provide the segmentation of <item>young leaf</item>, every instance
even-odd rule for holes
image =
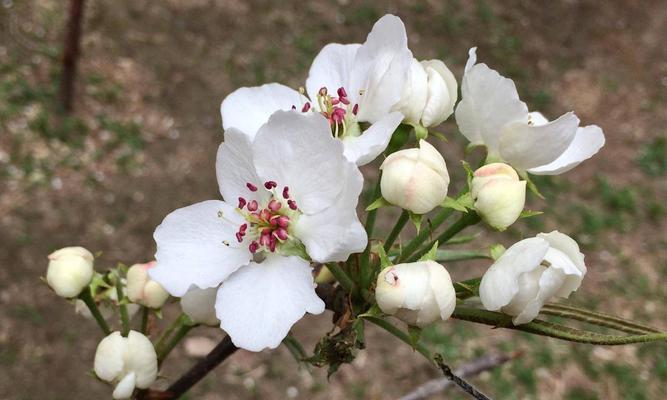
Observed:
[[[474,200],[473,200],[471,192],[466,192],[457,198],[457,202],[465,207],[469,209],[473,209],[474,207]]]
[[[449,245],[458,244],[462,244],[470,242],[476,239],[479,235],[479,232],[478,234],[468,235],[458,235],[448,240],[447,243]]]
[[[379,243],[374,246],[373,247],[373,252],[377,253],[380,260],[380,266],[382,270],[388,266],[393,265],[389,259],[382,244]]]
[[[440,262],[451,262],[467,260],[476,259],[488,259],[493,258],[489,254],[482,252],[463,250],[437,250],[435,258],[435,261]]]
[[[471,187],[471,182],[474,175],[474,172],[470,166],[469,163],[463,160],[461,162],[463,167],[467,174],[467,181],[468,187]]]
[[[491,257],[495,260],[497,260],[505,251],[506,250],[504,246],[500,244],[495,244],[491,246],[490,247],[490,251]]]
[[[411,212],[409,214],[411,222],[413,223],[417,231],[417,233],[419,233],[422,221],[422,215],[420,214],[415,214]]]
[[[523,210],[520,215],[519,218],[526,218],[535,216],[543,214],[543,212],[542,211],[524,210]]]
[[[527,182],[527,186],[530,191],[534,194],[540,198],[544,200],[545,198],[540,192],[535,183],[531,180],[529,175],[524,170],[523,172],[519,171],[519,175]]]
[[[438,241],[435,241],[435,242],[429,251],[420,258],[419,261],[432,261],[436,259],[437,251],[439,245]]]
[[[441,203],[441,207],[446,208],[450,208],[463,212],[468,212],[468,209],[456,199],[454,199],[450,197],[446,197],[444,201]]]
[[[367,207],[366,207],[365,211],[370,211],[383,207],[390,205],[390,203],[382,197],[380,197],[374,201]]]

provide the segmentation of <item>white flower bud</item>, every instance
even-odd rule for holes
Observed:
[[[78,296],[85,287],[89,285],[93,277],[94,272],[93,267],[94,256],[86,249],[82,247],[67,247],[56,251],[48,256],[49,260],[46,279],[49,286],[55,291],[58,296],[69,298]]]
[[[216,315],[215,305],[218,288],[214,288],[200,289],[196,287],[192,288],[181,298],[180,303],[182,310],[194,323],[212,326],[216,326],[220,325],[220,322]]]
[[[423,140],[419,141],[420,148],[402,150],[388,156],[380,167],[383,171],[381,179],[381,189],[382,195],[388,202],[418,214],[425,214],[443,202],[446,197],[450,179],[445,161],[440,153],[430,144]]]
[[[401,100],[394,106],[393,110],[402,112],[406,122],[427,127],[435,126],[446,120],[453,112],[457,97],[458,86],[455,77],[443,62],[439,60],[430,60],[420,62],[413,58],[411,65],[408,79],[405,83]]]
[[[505,163],[492,163],[475,170],[471,185],[471,194],[474,200],[474,206],[477,212],[483,220],[495,229],[504,230],[518,219],[524,207],[526,192],[526,181],[520,181],[518,175],[514,169]]]
[[[555,297],[566,298],[579,287],[587,271],[584,261],[584,255],[580,252],[578,244],[570,237],[557,231],[546,234],[541,232],[536,237],[522,240],[513,245],[490,267],[481,280],[479,291],[481,301],[486,309],[492,311],[500,311],[514,317],[512,322],[517,325],[530,322],[537,316],[544,303]]]
[[[113,399],[126,399],[130,398],[135,388],[146,389],[156,380],[158,369],[156,353],[152,344],[146,336],[136,331],[130,331],[127,337],[123,337],[117,330],[104,338],[98,345],[95,356],[94,365],[95,374],[101,379],[108,382],[117,382],[113,395]]]
[[[378,306],[383,312],[394,316],[411,325],[422,327],[438,320],[447,320],[453,312],[456,304],[456,294],[450,276],[445,267],[433,261],[424,261],[390,266],[381,271],[378,277],[375,295]]]
[[[163,306],[169,296],[165,289],[160,284],[155,281],[151,280],[148,274],[148,270],[156,265],[155,261],[143,264],[136,264],[129,268],[127,275],[127,295],[130,301],[152,308],[159,308]]]

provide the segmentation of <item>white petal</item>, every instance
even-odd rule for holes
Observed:
[[[260,128],[276,110],[290,110],[294,105],[300,110],[303,103],[308,100],[297,91],[286,86],[276,83],[270,83],[257,87],[243,87],[233,92],[225,98],[221,105],[222,120],[224,129],[237,128],[252,139]]]
[[[550,260],[552,267],[560,269],[567,274],[565,283],[555,295],[559,297],[568,297],[570,293],[578,289],[587,271],[584,261],[584,254],[581,253],[578,244],[573,239],[566,235],[557,231],[553,231],[549,233],[541,233],[536,236],[547,240],[552,248],[557,250],[566,256],[569,261],[577,268],[565,268],[569,263],[554,262]]]
[[[513,319],[513,323],[516,325],[527,323],[531,321],[538,316],[540,310],[546,301],[552,298],[565,281],[565,275],[561,270],[552,268],[546,268],[541,275],[539,279],[539,289],[535,297],[527,303],[524,309],[517,315]]]
[[[127,340],[128,351],[125,357],[125,370],[136,372],[136,387],[143,389],[147,388],[156,380],[158,370],[156,353],[152,343],[146,336],[136,331],[131,330],[128,335]]]
[[[159,283],[172,295],[180,297],[193,285],[203,288],[214,287],[241,266],[247,264],[251,256],[246,246],[236,243],[235,233],[243,222],[242,217],[236,213],[234,207],[222,201],[209,200],[176,210],[168,215],[156,229],[154,236],[157,246],[156,260],[158,265],[148,271],[151,278]],[[218,216],[221,211],[224,218]]]
[[[605,145],[605,137],[601,128],[595,125],[578,128],[575,136],[569,147],[555,160],[551,163],[527,170],[531,173],[538,175],[557,175],[568,171],[575,167],[580,163],[596,154]]]
[[[132,372],[124,376],[116,386],[112,394],[113,399],[129,399],[134,391],[136,382],[136,373]]]
[[[498,150],[500,133],[503,126],[511,122],[527,120],[528,110],[526,105],[519,98],[514,82],[510,79],[503,77],[496,71],[491,69],[485,64],[472,64],[476,59],[475,52],[471,49],[470,57],[462,81],[462,97],[456,109],[455,115],[457,124],[462,134],[473,144],[483,144],[488,147],[489,153],[496,154]]]
[[[510,303],[519,290],[519,278],[523,273],[532,271],[539,267],[549,247],[549,242],[540,238],[527,238],[516,243],[506,250],[503,254],[487,271],[482,278],[479,290],[481,301],[486,309],[492,311],[496,311]]]
[[[323,87],[327,88],[330,93],[334,93],[338,88],[343,87],[349,90],[349,76],[354,64],[354,58],[361,44],[341,44],[333,43],[325,46],[315,58],[310,68],[308,77],[306,81],[306,89],[309,96],[315,102],[319,89]],[[349,97],[353,93],[348,93]]]
[[[254,143],[254,159],[258,174],[265,181],[275,181],[280,187],[287,186],[299,209],[307,213],[317,212],[331,206],[342,189],[343,166],[348,162],[343,155],[343,144],[332,136],[329,124],[323,116],[317,113],[304,114],[294,111],[285,112],[281,111],[272,115],[268,123],[263,126],[258,133]]]
[[[215,303],[218,288],[199,289],[193,286],[180,300],[180,304],[183,311],[192,321],[199,324],[203,324],[213,326],[219,325],[215,310]]]
[[[352,103],[359,103],[358,120],[364,122],[375,122],[388,113],[401,98],[405,81],[407,80],[411,62],[413,57],[407,46],[407,37],[404,25],[398,17],[391,15],[385,15],[376,22],[366,41],[357,51],[350,77],[350,87],[346,88]],[[359,96],[359,91],[363,91],[363,95]]]
[[[219,146],[216,159],[216,174],[220,192],[224,199],[231,204],[236,204],[239,197],[243,197],[247,200],[251,199],[255,199],[261,202],[268,199],[270,193],[264,190],[261,190],[263,182],[258,176],[254,166],[252,140],[246,135],[237,129],[230,128],[225,133],[225,141]],[[257,192],[252,192],[247,188],[247,183],[251,183],[261,189]]]
[[[502,130],[500,140],[500,157],[515,168],[521,170],[525,170],[550,163],[559,157],[571,144],[575,136],[579,122],[578,118],[570,111],[556,120],[542,125],[531,125],[521,122],[517,122],[506,125]]]
[[[428,72],[428,99],[424,110],[421,119],[422,124],[427,127],[436,126],[443,122],[453,113],[458,94],[458,85],[453,74],[441,60],[429,60],[420,62]]]
[[[414,124],[419,124],[421,119],[422,113],[425,106],[428,95],[427,76],[425,69],[419,61],[413,58],[410,68],[408,78],[405,84],[401,100],[392,108],[404,114],[405,121]]]
[[[343,181],[343,189],[335,203],[326,209],[311,215],[302,215],[298,220],[295,226],[295,235],[305,244],[308,255],[316,262],[345,261],[351,253],[361,252],[367,246],[367,235],[357,216],[356,211],[357,202],[363,186],[363,177],[354,164],[348,162],[345,168],[346,174]]]
[[[126,340],[121,336],[120,332],[116,331],[101,340],[97,347],[94,360],[94,373],[101,379],[108,382],[115,380],[124,368],[124,356],[127,346]]]
[[[389,143],[394,132],[403,119],[403,115],[399,112],[393,112],[384,116],[374,123],[359,136],[353,137],[347,137],[343,140],[345,157],[359,166],[361,166],[371,162],[385,150]]]
[[[252,351],[260,351],[265,348],[276,348],[286,336],[293,324],[303,317],[306,312],[318,314],[324,311],[324,303],[315,293],[310,264],[299,257],[285,257],[273,255],[268,257],[261,263],[252,263],[236,272],[225,281],[219,290],[216,305],[217,315],[221,322],[221,328],[227,332],[236,346]]]

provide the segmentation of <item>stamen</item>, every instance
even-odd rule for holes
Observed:
[[[286,185],[283,189],[282,194],[283,198],[285,199],[289,199],[289,189]]]
[[[293,210],[297,210],[297,205],[295,201],[290,199],[287,203],[288,203],[289,208]]]
[[[271,211],[276,212],[282,207],[282,204],[276,200],[274,199],[273,199],[269,202],[268,207]]]
[[[236,238],[239,243],[241,243],[243,240],[243,235],[239,232],[236,233]]]
[[[275,237],[280,240],[283,241],[288,239],[288,234],[287,230],[283,228],[280,228],[276,230],[273,233]]]
[[[340,102],[346,105],[349,105],[350,104],[349,100],[345,97],[342,97],[338,100],[340,100]]]
[[[306,112],[310,110],[311,106],[310,102],[306,102],[303,106],[301,111],[305,113]]]
[[[247,204],[247,200],[245,198],[241,197],[239,197],[238,200],[238,209],[243,209],[246,204]]]
[[[323,97],[327,95],[328,93],[327,88],[325,87],[321,87],[318,92],[319,95]]]
[[[257,211],[259,206],[256,200],[253,200],[249,202],[247,207],[248,211],[253,212]]]
[[[264,183],[264,187],[268,190],[272,190],[270,189],[277,187],[277,183],[274,181],[268,181]]]
[[[352,111],[353,115],[355,115],[356,116],[358,112],[359,106],[360,105],[356,104],[353,107]]]
[[[247,223],[243,223],[239,228],[239,233],[244,234],[245,234],[246,231],[248,227],[248,225]]]
[[[253,185],[253,184],[249,182],[247,183],[246,184],[247,188],[252,192],[256,192],[258,190],[257,186]]]
[[[345,87],[340,87],[337,89],[337,93],[339,97],[343,98],[347,97],[347,94],[344,88]]]
[[[254,254],[255,253],[256,253],[259,248],[259,244],[255,241],[253,241],[249,246],[249,251]]]

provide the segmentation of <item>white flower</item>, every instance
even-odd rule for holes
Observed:
[[[551,123],[538,113],[529,113],[527,106],[519,98],[514,82],[491,69],[485,64],[476,64],[476,48],[472,48],[469,53],[469,57],[462,82],[462,98],[457,107],[455,115],[460,131],[473,145],[486,145],[489,160],[506,162],[518,170],[536,174],[553,175],[565,172],[594,155],[604,145],[605,139],[602,130],[594,125],[579,128],[579,120],[574,113],[568,112]]]
[[[384,199],[393,204],[418,214],[425,214],[443,202],[446,197],[450,180],[444,158],[433,146],[424,140],[420,140],[419,148],[407,149],[396,152],[388,156],[380,167],[383,172],[381,179],[381,192]]]
[[[306,84],[307,97],[292,89],[276,83],[266,84],[260,87],[240,88],[226,97],[220,106],[224,129],[237,128],[252,138],[260,128],[276,110],[287,110],[295,108],[304,112],[314,111],[324,114],[329,120],[333,134],[344,142],[346,158],[360,165],[367,164],[385,150],[393,133],[404,117],[400,112],[392,112],[392,108],[400,99],[413,56],[407,46],[407,37],[403,23],[397,16],[385,15],[373,27],[364,44],[327,44],[313,61]],[[371,124],[365,131],[361,132],[360,121]]]
[[[216,315],[215,305],[218,288],[213,288],[201,289],[194,287],[179,299],[182,310],[194,323],[215,326],[220,324],[220,322]]]
[[[47,271],[46,280],[48,284],[56,293],[60,297],[70,298],[78,296],[84,288],[90,284],[94,274],[93,265],[94,257],[92,253],[83,247],[67,247],[57,250],[48,256],[49,260]]]
[[[394,110],[400,111],[405,116],[404,120],[409,123],[426,127],[430,127],[438,125],[447,119],[453,112],[457,97],[458,84],[453,74],[441,60],[435,60],[419,61],[413,58],[410,69],[409,77],[405,84],[401,101],[394,106]]]
[[[136,264],[130,267],[127,273],[127,295],[130,301],[152,308],[159,308],[163,306],[169,296],[165,289],[157,282],[149,278],[148,271],[156,265],[155,261],[142,264]]]
[[[158,371],[157,356],[153,346],[149,339],[141,333],[131,330],[126,338],[117,331],[112,333],[103,339],[98,345],[95,356],[94,365],[95,374],[104,381],[117,383],[113,393],[113,399],[127,399],[131,397],[135,388],[146,389],[156,380]]]
[[[499,230],[504,230],[518,219],[525,205],[526,187],[526,181],[520,181],[517,172],[507,164],[499,163],[492,163],[477,169],[474,173],[471,184],[471,194],[474,201],[474,207],[481,218],[491,226]]]
[[[390,266],[381,271],[378,276],[375,294],[377,304],[383,312],[394,316],[411,325],[422,327],[438,320],[447,320],[453,312],[456,304],[456,295],[450,276],[445,267],[433,261],[422,261],[418,262]]]
[[[511,246],[489,269],[482,278],[479,290],[481,301],[487,310],[500,311],[514,317],[512,322],[517,325],[530,322],[536,317],[544,303],[555,297],[566,298],[579,287],[587,270],[584,261],[584,255],[580,252],[577,243],[570,237],[557,231],[546,234],[541,232],[536,237],[522,240]]]
[[[235,345],[253,351],[277,347],[295,322],[307,312],[315,314],[323,312],[325,304],[316,296],[309,262],[303,259],[306,253],[315,262],[345,261],[351,253],[360,252],[367,246],[367,236],[356,214],[356,207],[363,183],[363,178],[357,167],[343,156],[343,144],[331,136],[327,120],[319,114],[302,114],[296,111],[277,111],[252,139],[233,127],[225,131],[225,141],[219,148],[216,168],[220,191],[225,201],[210,200],[179,209],[169,214],[155,232],[157,266],[149,271],[150,276],[174,296],[181,297],[194,285],[202,289],[216,287],[222,283],[217,295],[216,310],[222,327],[231,337]],[[254,255],[266,257],[262,262],[251,261]]]

